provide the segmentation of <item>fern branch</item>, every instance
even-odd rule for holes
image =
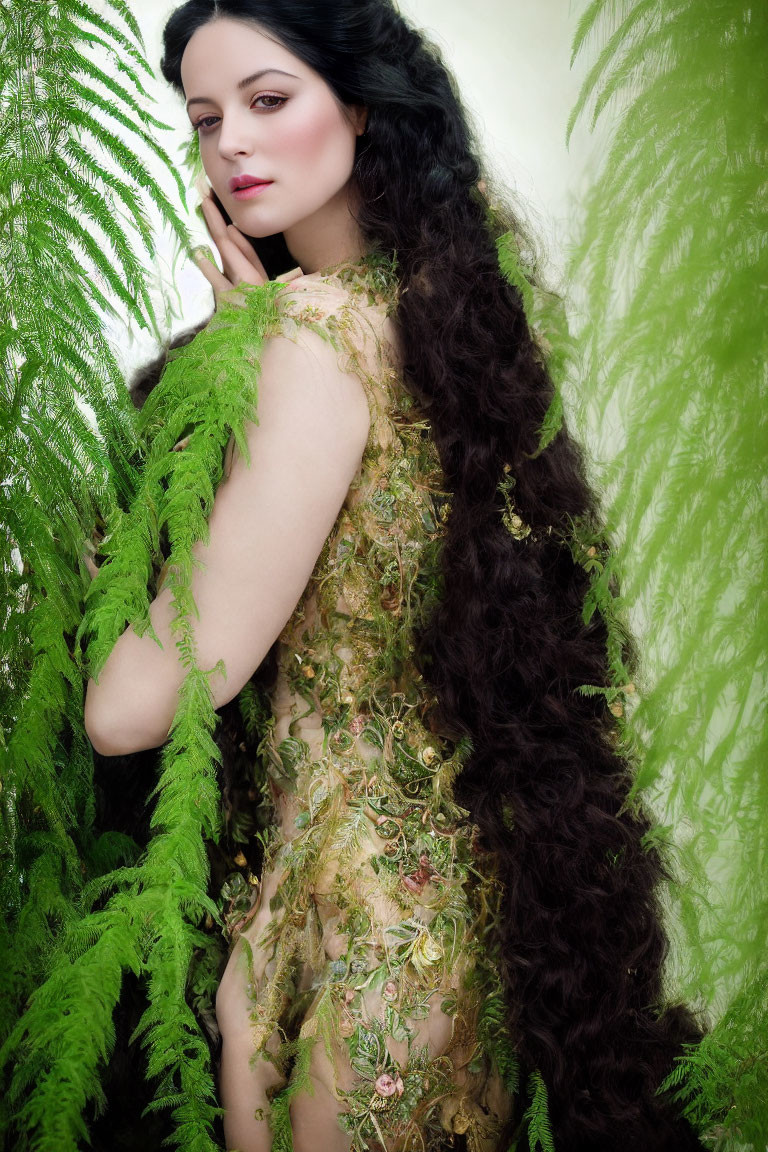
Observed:
[[[742,1092],[747,1070],[765,1065],[766,1041],[749,1024],[746,1005],[760,1003],[755,989],[768,986],[768,945],[765,819],[768,798],[763,767],[768,742],[759,720],[768,671],[759,640],[765,629],[765,526],[759,496],[764,480],[768,338],[761,320],[768,303],[768,237],[766,233],[764,157],[768,146],[768,79],[761,62],[768,42],[768,12],[747,3],[709,8],[684,0],[648,5],[645,0],[587,4],[576,29],[574,56],[589,46],[593,61],[568,126],[569,135],[578,118],[612,118],[610,140],[601,173],[586,200],[580,232],[574,243],[569,280],[582,301],[580,404],[573,403],[585,439],[592,442],[610,522],[616,526],[624,599],[644,639],[645,659],[637,681],[644,691],[627,727],[643,755],[633,795],[644,792],[664,825],[674,830],[677,877],[668,894],[674,950],[669,962],[678,995],[708,1004],[729,1034],[728,1044],[708,1040],[681,1065],[669,1087],[687,1082],[689,1115],[698,1124],[751,1133],[768,1130],[767,1098],[760,1075]]]

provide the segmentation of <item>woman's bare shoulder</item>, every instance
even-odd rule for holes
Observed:
[[[397,329],[394,319],[393,296],[377,290],[364,270],[353,267],[339,271],[301,276],[290,281],[280,293],[281,313],[296,324],[324,332],[332,338],[336,337],[348,352],[356,352],[367,366],[369,373],[376,375],[376,363],[381,363],[382,357],[390,364],[399,360]]]

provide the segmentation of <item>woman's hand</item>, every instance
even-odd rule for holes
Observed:
[[[223,273],[219,271],[215,264],[199,249],[195,251],[195,258],[198,266],[213,288],[217,303],[220,294],[229,291],[241,283],[258,286],[267,282],[268,277],[262,263],[254,249],[244,235],[233,224],[227,225],[209,193],[202,200],[202,210],[207,229],[221,256]]]
[[[223,267],[223,274],[201,249],[197,249],[194,254],[197,265],[212,286],[217,306],[221,295],[242,284],[257,286],[267,283],[269,279],[262,263],[250,242],[234,224],[227,225],[209,193],[202,198],[202,211],[208,231],[220,254]],[[282,282],[287,282],[303,274],[298,268],[275,278]]]

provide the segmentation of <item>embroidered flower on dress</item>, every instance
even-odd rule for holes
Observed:
[[[375,1080],[375,1090],[378,1095],[385,1098],[393,1096],[397,1091],[397,1082],[389,1073],[383,1073]]]
[[[413,945],[411,953],[411,959],[414,966],[420,973],[432,965],[440,961],[443,956],[443,948],[431,934],[428,929],[424,928]]]

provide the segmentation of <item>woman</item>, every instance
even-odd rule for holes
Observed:
[[[249,462],[231,453],[193,581],[200,667],[226,666],[211,682],[217,707],[233,698],[279,639],[272,719],[265,736],[274,819],[257,907],[236,937],[216,1003],[223,1044],[220,1077],[227,1147],[312,1149],[507,1148],[521,1119],[514,1088],[519,1072],[544,1080],[557,1152],[698,1148],[694,1133],[654,1091],[696,1026],[684,1008],[662,1010],[661,968],[667,947],[655,894],[664,869],[656,848],[642,844],[651,822],[628,798],[632,779],[605,694],[577,693],[582,684],[610,686],[605,623],[582,610],[590,585],[582,541],[600,540],[595,501],[585,481],[580,452],[563,427],[542,451],[539,433],[554,393],[517,290],[500,274],[496,243],[506,226],[482,193],[482,174],[453,83],[433,48],[384,0],[191,0],[172,15],[165,29],[164,75],[184,97],[213,194],[203,206],[225,273],[203,266],[225,308],[244,300],[232,287],[267,283],[265,264],[291,282],[279,294],[280,327],[259,357],[259,423],[248,425]],[[86,727],[97,749],[108,754],[155,746],[166,740],[184,670],[173,644],[169,593],[161,589],[150,614],[163,648],[127,629],[86,699]],[[280,265],[276,237],[282,237],[295,269]]]

